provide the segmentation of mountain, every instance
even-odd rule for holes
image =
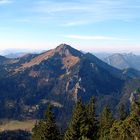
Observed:
[[[111,53],[103,53],[105,52],[95,53],[93,51],[92,55],[93,54],[100,59],[103,60],[108,57],[112,55]]]
[[[89,53],[85,54],[77,50],[66,44],[62,44],[54,49],[44,52],[40,54],[28,54],[19,58],[13,59],[4,59],[5,63],[1,63],[2,67],[6,70],[4,72],[0,72],[0,118],[9,118],[20,119],[39,118],[43,116],[43,113],[49,103],[55,105],[55,113],[57,117],[58,122],[61,122],[61,126],[64,127],[68,121],[70,117],[72,108],[79,97],[86,103],[92,96],[96,97],[97,101],[98,113],[105,105],[109,105],[114,112],[122,100],[129,106],[129,98],[132,92],[140,86],[140,80],[131,76],[125,72],[117,69],[113,67],[102,61],[95,56]],[[135,84],[133,84],[135,79]]]
[[[6,58],[16,58],[24,56],[26,53],[24,52],[20,52],[16,53],[10,53],[5,55]]]
[[[127,54],[121,54],[117,53],[115,54],[114,54],[105,58],[104,61],[110,65],[119,69],[123,69],[132,68],[138,70],[140,70],[140,55],[135,55],[131,53]]]
[[[7,49],[5,50],[0,52],[0,56],[1,55],[7,58],[13,59],[18,58],[30,53],[30,54],[34,53],[32,54],[38,54],[44,51],[42,50],[33,50],[19,49]]]

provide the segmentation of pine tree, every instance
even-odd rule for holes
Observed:
[[[133,103],[132,108],[132,110],[128,119],[127,120],[128,123],[127,124],[129,125],[129,129],[132,134],[135,140],[136,139],[140,139],[140,132],[139,134],[140,130],[140,95],[139,95],[137,100]]]
[[[109,108],[107,107],[106,106],[103,110],[102,114],[101,112],[100,123],[100,140],[109,140],[109,138],[110,128],[111,128],[114,121],[113,115],[112,114]]]
[[[45,125],[43,121],[44,120],[40,120],[38,123],[37,121],[32,131],[33,132],[32,139],[33,140],[45,140],[44,134],[45,132]]]
[[[60,140],[60,133],[56,125],[55,120],[54,114],[52,112],[52,106],[49,106],[45,114],[45,119],[36,124],[33,130],[33,133],[32,140]]]
[[[126,112],[124,104],[121,104],[119,108],[119,120],[125,120],[127,116],[127,112]]]
[[[140,118],[137,116],[131,113],[126,119],[122,121],[122,120],[117,121],[115,122],[110,130],[110,139],[113,140],[111,139],[116,140],[139,140],[140,138],[140,133],[139,135],[140,129]]]
[[[113,139],[114,140],[139,140],[140,138],[140,132],[139,134],[140,130],[140,99],[136,100],[132,105],[132,109],[129,116],[127,116],[127,118],[123,120],[117,121],[114,123],[110,131],[110,136],[111,140]]]
[[[140,95],[136,101],[132,103],[131,112],[131,114],[138,116],[140,116]]]
[[[86,111],[88,122],[88,129],[87,138],[94,140],[98,139],[97,138],[98,128],[98,123],[95,111],[95,99],[93,96],[88,104],[87,103]]]
[[[64,139],[65,140],[81,140],[79,139],[83,140],[88,138],[86,138],[87,133],[87,129],[86,118],[85,110],[85,106],[83,105],[81,100],[78,100],[78,101],[74,110],[73,113],[69,126],[65,134]]]
[[[134,140],[132,135],[129,129],[129,126],[128,121],[126,118],[123,122],[122,120],[116,121],[114,122],[112,128],[110,130],[110,140]]]

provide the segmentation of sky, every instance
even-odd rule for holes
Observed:
[[[68,44],[80,50],[91,52],[123,52],[127,53],[132,52],[140,55],[140,0],[68,0],[4,0],[0,0],[0,51],[9,49],[26,50],[47,50],[55,47],[62,43]]]

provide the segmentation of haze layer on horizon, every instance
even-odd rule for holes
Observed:
[[[68,44],[80,50],[86,51],[99,52],[127,52],[140,53],[140,1],[136,0],[73,0],[69,1],[65,0],[21,0],[23,1],[15,0],[0,0],[0,50],[12,49],[41,50],[47,50],[55,47],[62,43]]]

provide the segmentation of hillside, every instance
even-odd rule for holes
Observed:
[[[132,86],[131,90],[128,90],[129,84],[133,83],[133,78],[122,71],[115,68],[105,63],[93,55],[88,53],[89,54],[84,54],[68,45],[62,44],[54,49],[45,52],[40,54],[28,54],[22,57],[14,59],[6,59],[5,63],[1,63],[5,71],[0,73],[0,100],[1,98],[0,118],[28,119],[39,118],[43,116],[46,106],[50,103],[55,106],[55,113],[57,117],[57,121],[64,124],[69,120],[72,108],[78,98],[82,98],[83,101],[86,102],[94,95],[97,99],[98,112],[100,111],[104,105],[111,105],[111,109],[115,111],[120,102],[125,99],[126,104],[129,104],[129,98],[131,94],[136,88],[140,86],[140,82],[138,78],[136,84]],[[127,97],[122,96],[127,93]]]

